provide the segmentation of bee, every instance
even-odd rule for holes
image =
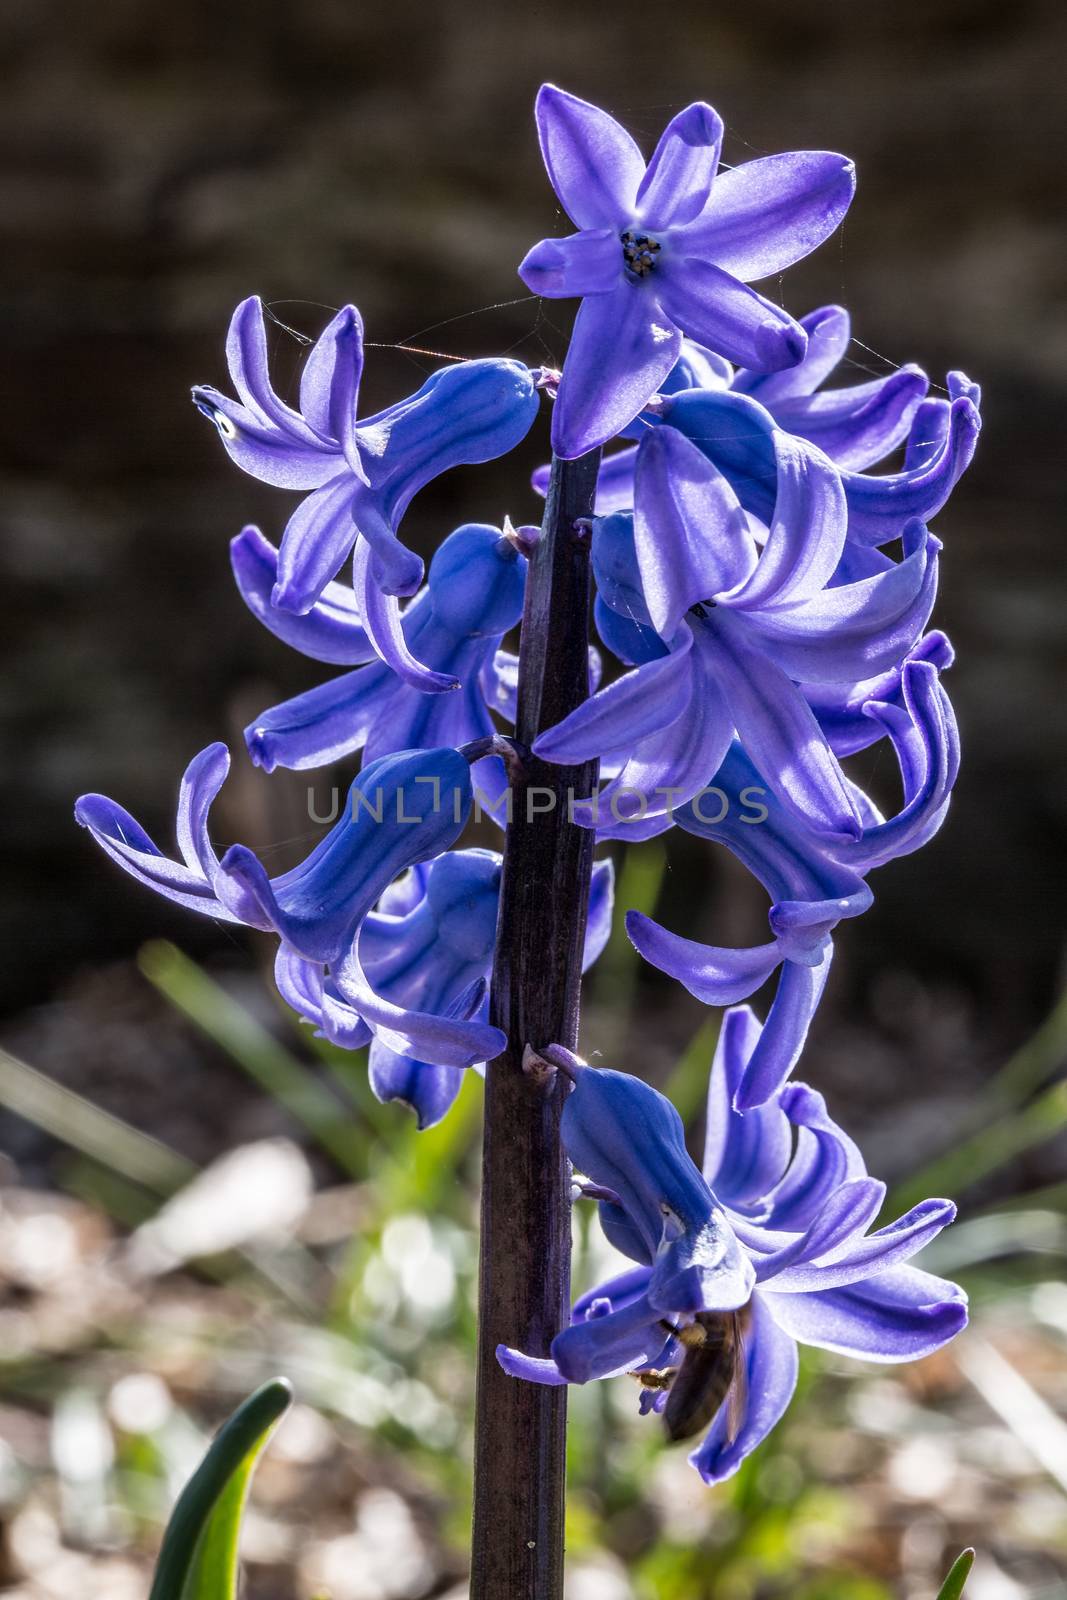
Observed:
[[[640,1369],[632,1372],[631,1376],[635,1378],[643,1389],[655,1391],[666,1391],[670,1389],[676,1375],[676,1369]]]
[[[674,1372],[663,1414],[668,1438],[673,1442],[689,1438],[707,1427],[723,1405],[727,1404],[727,1436],[730,1443],[736,1438],[743,1418],[747,1393],[744,1337],[748,1321],[747,1307],[738,1311],[722,1313],[699,1312],[693,1323],[681,1328],[669,1327],[686,1349],[680,1368]]]

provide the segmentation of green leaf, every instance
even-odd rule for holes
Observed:
[[[960,1600],[975,1558],[974,1548],[968,1548],[962,1552],[953,1565],[938,1593],[937,1600]]]
[[[256,1462],[273,1429],[290,1404],[293,1392],[285,1379],[273,1379],[257,1390],[234,1412],[216,1436],[199,1468],[179,1496],[166,1530],[149,1600],[237,1600],[238,1548],[241,1517]]]

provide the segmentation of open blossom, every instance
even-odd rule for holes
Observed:
[[[245,731],[252,761],[269,771],[279,766],[301,770],[325,766],[361,749],[367,762],[396,750],[462,745],[491,736],[495,727],[489,712],[507,710],[511,677],[499,643],[521,616],[527,562],[513,540],[487,524],[465,524],[446,537],[431,560],[426,589],[401,613],[396,600],[382,603],[395,609],[395,625],[378,637],[384,660],[373,650],[350,590],[332,583],[306,615],[294,616],[270,605],[278,554],[255,528],[246,528],[230,548],[239,590],[252,612],[277,636],[313,659],[356,668],[261,713]],[[494,801],[505,780],[499,756],[479,761],[475,775],[482,791]]]
[[[176,832],[181,861],[167,858],[129,813],[103,795],[85,795],[77,803],[75,817],[124,870],[169,899],[209,916],[276,933],[287,951],[312,964],[322,973],[322,1005],[327,1016],[337,1015],[339,1033],[357,1023],[390,1046],[440,1065],[464,1067],[499,1053],[506,1040],[501,1031],[473,1018],[484,1000],[484,978],[473,984],[441,1014],[393,1003],[378,993],[364,971],[359,947],[363,925],[389,885],[406,870],[447,850],[463,830],[472,807],[470,764],[455,750],[406,751],[384,756],[366,766],[353,783],[341,819],[300,865],[272,879],[253,851],[238,843],[219,858],[210,840],[210,810],[230,768],[226,746],[216,743],[199,754],[187,768],[180,790]]]
[[[571,1325],[553,1339],[549,1355],[538,1359],[501,1345],[496,1354],[503,1368],[517,1378],[546,1384],[577,1383],[634,1372],[642,1383],[641,1410],[669,1412],[669,1396],[692,1338],[709,1335],[736,1313],[740,1336],[724,1400],[689,1459],[706,1483],[729,1477],[783,1416],[796,1386],[798,1342],[871,1361],[898,1362],[928,1355],[954,1337],[967,1321],[966,1297],[957,1285],[907,1264],[955,1215],[951,1201],[927,1199],[891,1224],[873,1230],[886,1187],[868,1175],[857,1146],[831,1121],[821,1096],[800,1082],[782,1087],[766,1105],[742,1116],[733,1107],[761,1028],[745,1006],[727,1013],[711,1073],[703,1170],[687,1156],[681,1119],[661,1094],[629,1075],[574,1065],[576,1083],[563,1111],[562,1134],[570,1158],[596,1187],[605,1235],[636,1266],[587,1292],[574,1305]]]
[[[477,1015],[483,1022],[488,1017],[488,983],[493,963],[502,860],[500,854],[479,848],[450,852],[414,869],[406,882],[394,884],[362,924],[359,959],[374,989],[391,1002],[435,1014],[448,1014],[449,1008],[480,988],[483,997]],[[281,945],[275,969],[279,991],[294,1009],[334,1043],[353,1050],[370,1042],[368,1069],[371,1088],[380,1101],[405,1103],[415,1112],[420,1130],[436,1125],[450,1108],[463,1082],[463,1067],[424,1061],[373,1036],[354,1009],[345,1010],[336,995],[326,1004],[324,969]],[[612,863],[607,860],[594,863],[589,895],[583,971],[598,958],[611,932],[614,881]]]
[[[897,666],[922,633],[935,598],[938,543],[920,522],[907,525],[901,560],[859,581],[828,588],[845,548],[846,511],[838,472],[815,445],[781,433],[775,435],[775,498],[764,543],[758,544],[748,516],[725,476],[683,435],[666,426],[647,433],[638,450],[633,521],[619,513],[596,526],[593,553],[600,597],[608,607],[659,636],[668,649],[605,688],[536,740],[535,751],[546,759],[569,763],[609,754],[622,762],[600,805],[631,788],[645,796],[648,816],[662,815],[695,795],[722,761],[735,730],[769,788],[796,817],[818,833],[857,838],[863,825],[857,801],[799,684],[854,684]],[[578,810],[579,821],[593,822],[591,807]]]
[[[512,449],[528,432],[539,407],[532,374],[522,363],[502,358],[460,362],[432,374],[414,395],[360,422],[356,410],[363,363],[363,327],[358,311],[351,305],[338,312],[310,351],[301,375],[299,411],[279,399],[270,380],[262,303],[250,296],[234,312],[227,341],[227,358],[238,401],[206,385],[193,389],[195,405],[215,423],[230,459],[254,477],[286,489],[310,491],[290,517],[280,548],[272,604],[295,614],[308,611],[355,548],[354,586],[371,642],[378,649],[373,593],[413,594],[422,577],[422,560],[399,541],[396,530],[412,498],[426,484],[453,466],[490,460]]]
[[[797,364],[808,341],[800,323],[748,285],[781,271],[807,255],[836,230],[856,188],[853,163],[838,154],[809,151],[769,156],[718,172],[724,124],[712,107],[698,101],[671,119],[647,165],[631,136],[606,112],[549,84],[537,97],[536,118],[546,169],[561,204],[579,231],[567,237],[544,239],[529,251],[518,271],[531,291],[552,298],[582,297],[553,415],[552,444],[557,455],[574,458],[614,437],[640,412],[674,366],[685,334],[729,361],[769,373]]]

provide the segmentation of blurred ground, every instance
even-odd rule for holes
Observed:
[[[867,1146],[872,1167],[900,1179],[950,1142],[991,1073],[1046,1015],[1062,979],[1065,811],[1064,566],[1057,513],[1067,342],[1062,255],[1064,10],[1052,1],[935,0],[922,8],[838,0],[524,5],[306,0],[298,7],[149,0],[27,0],[0,15],[0,294],[9,354],[0,377],[0,557],[8,666],[0,693],[0,801],[5,819],[0,991],[4,1043],[37,1067],[203,1164],[234,1144],[295,1131],[292,1118],[243,1079],[143,981],[132,960],[146,937],[174,937],[275,1026],[257,975],[259,945],[157,902],[107,866],[71,822],[73,796],[89,787],[117,795],[158,837],[169,835],[177,777],[191,753],[221,735],[236,749],[247,716],[318,677],[257,627],[231,591],[225,542],[249,519],[277,538],[287,498],[236,473],[187,399],[191,382],[223,380],[222,342],[231,306],[255,290],[294,328],[314,333],[334,306],[356,299],[369,326],[368,409],[414,387],[431,361],[387,348],[404,340],[465,356],[513,349],[533,360],[561,356],[568,309],[526,298],[513,269],[530,242],[559,224],[536,153],[529,104],[545,76],[607,104],[646,141],[688,99],[709,97],[727,119],[727,159],[808,144],[847,150],[859,162],[859,193],[842,235],[785,277],[779,293],[795,313],[838,299],[852,307],[857,370],[919,360],[936,379],[961,365],[986,388],[979,457],[936,526],[946,545],[937,619],[960,650],[950,684],[965,738],[965,764],[949,824],[931,848],[878,874],[874,910],[840,932],[835,973],[804,1068]],[[654,976],[618,968],[592,990],[584,1043],[661,1082],[700,1021],[700,1007]],[[687,839],[671,840],[657,903],[666,922],[721,941],[759,939],[763,907],[730,866]],[[405,527],[425,551],[459,520],[536,517],[527,471],[544,456],[546,428],[509,461],[454,474],[418,499]],[[239,770],[219,811],[226,838],[291,850],[308,830],[303,783]],[[213,1316],[216,1290],[124,1290],[114,1306],[58,1358],[74,1379],[125,1319]],[[974,1209],[1060,1181],[1067,1143],[1050,1116],[1051,1139],[1024,1141],[965,1197]],[[52,1136],[0,1112],[12,1190],[69,1185],[69,1163]],[[40,1439],[53,1382],[12,1423]],[[1026,1361],[1041,1364],[1045,1339],[1025,1299]],[[301,346],[279,327],[274,355],[295,377]],[[221,1411],[183,1374],[175,1389],[212,1419]],[[976,1526],[1001,1492],[991,1475],[972,1502]],[[91,1387],[100,1397],[128,1364],[123,1350]],[[1062,1358],[1050,1361],[1049,1399],[1064,1409]],[[312,1149],[316,1182],[336,1182],[336,1161]],[[107,1208],[94,1190],[84,1227],[93,1241]],[[970,1400],[948,1403],[946,1429],[966,1426]],[[15,1313],[43,1292],[14,1278]],[[231,1383],[203,1370],[203,1385],[229,1403]],[[107,1240],[88,1249],[91,1263],[112,1260]]]

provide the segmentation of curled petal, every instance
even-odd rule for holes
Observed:
[[[690,704],[691,678],[687,660],[693,637],[685,632],[671,655],[646,663],[598,692],[553,728],[542,733],[534,742],[535,755],[560,764],[575,764],[599,755],[630,750],[642,739],[657,732],[682,716]]]
[[[781,962],[782,956],[777,942],[744,949],[712,947],[671,933],[641,912],[629,911],[626,915],[626,931],[639,954],[652,965],[674,977],[705,1004],[720,1006],[732,1005],[745,998],[761,986]]]
[[[899,1266],[924,1247],[954,1219],[957,1210],[952,1202],[942,1199],[931,1199],[920,1203],[893,1223],[873,1233],[836,1244],[824,1261],[805,1259],[787,1266],[772,1279],[775,1292],[811,1292],[847,1286]]]
[[[328,583],[319,599],[304,616],[276,608],[271,598],[278,576],[278,552],[255,526],[247,526],[231,542],[231,562],[240,595],[254,616],[277,637],[310,658],[338,665],[356,666],[374,660],[375,653],[363,627],[351,590],[339,583]]]
[[[533,247],[519,265],[518,274],[532,293],[549,298],[570,298],[609,292],[623,282],[623,256],[618,231],[614,228],[587,229],[563,238],[545,238]]]
[[[471,987],[460,1004],[450,1007],[448,1015],[418,1010],[388,1001],[373,989],[360,964],[355,950],[350,950],[336,976],[338,988],[347,1002],[385,1046],[396,1054],[442,1067],[467,1068],[496,1057],[506,1047],[507,1037],[502,1031],[479,1020],[466,1020],[458,1011],[476,1012],[482,1007],[485,990],[484,981]]]
[[[357,538],[357,529],[353,520],[353,499],[356,483],[349,472],[345,471],[302,500],[289,519],[278,553],[278,578],[270,599],[275,607],[300,614],[308,612],[345,561]]]
[[[496,1349],[496,1359],[503,1370],[511,1376],[543,1385],[562,1386],[568,1382],[552,1359],[527,1356],[501,1343]]]
[[[218,898],[216,886],[219,864],[208,834],[209,810],[225,779],[229,766],[229,755],[225,746],[217,742],[198,754],[186,769],[180,788],[176,834],[183,863],[168,860],[131,815],[104,795],[90,794],[80,797],[74,810],[77,822],[88,829],[101,848],[134,878],[180,905],[225,921],[242,920]]]
[[[637,191],[645,172],[645,162],[637,145],[620,124],[605,111],[548,83],[538,93],[534,111],[546,170],[563,208],[579,228],[617,227],[632,211]]]
[[[731,386],[734,391],[751,395],[776,415],[780,404],[812,394],[826,380],[846,354],[850,341],[850,315],[844,307],[830,305],[817,310],[799,319],[808,339],[806,354],[796,366],[781,372],[770,374],[741,370],[734,376]]]
[[[775,409],[775,419],[785,431],[805,437],[819,446],[839,467],[860,471],[876,463],[896,449],[908,436],[912,420],[929,384],[926,375],[917,366],[906,366],[871,382],[780,403]]]
[[[463,1071],[457,1067],[432,1065],[398,1053],[388,1048],[380,1038],[374,1038],[369,1051],[368,1070],[370,1086],[377,1099],[384,1103],[398,1101],[410,1107],[416,1116],[419,1130],[423,1131],[441,1121],[454,1102],[463,1083]]]
[[[264,422],[311,446],[320,442],[315,430],[295,411],[278,398],[270,381],[262,301],[258,296],[250,296],[237,306],[231,319],[226,344],[227,362],[233,383],[244,406]]]
[[[405,683],[424,692],[439,693],[458,689],[459,681],[453,674],[440,672],[415,659],[409,646],[397,599],[383,592],[375,580],[375,552],[366,540],[360,540],[353,559],[353,591],[356,605],[363,619],[367,636],[381,660]]]
[[[220,902],[214,890],[200,871],[168,859],[129,813],[103,795],[87,794],[79,798],[75,807],[75,818],[80,825],[86,827],[105,852],[139,882],[179,904],[207,915],[229,921],[242,920]]]
[[[681,344],[681,333],[662,311],[648,285],[624,282],[609,294],[598,294],[583,301],[576,318],[552,418],[552,444],[555,454],[571,460],[610,440],[637,416],[673,367]]]
[[[803,357],[807,341],[802,327],[783,310],[718,265],[689,257],[664,261],[655,274],[663,310],[688,336],[733,363],[769,372],[793,366]]]
[[[792,1125],[776,1100],[741,1116],[732,1105],[748,1061],[758,1041],[762,1028],[749,1006],[732,1007],[723,1018],[709,1082],[705,1140],[702,1168],[706,1180],[720,1202],[734,1209],[761,1201],[783,1177],[792,1152]]]
[[[732,1431],[729,1406],[721,1407],[703,1441],[688,1458],[707,1484],[720,1482],[732,1475],[744,1460],[766,1437],[784,1414],[794,1393],[798,1372],[798,1360],[795,1339],[780,1327],[771,1313],[765,1296],[757,1291],[753,1298],[744,1346],[747,1366],[744,1411],[736,1436]]]
[[[754,621],[768,653],[791,678],[812,682],[856,682],[886,671],[898,664],[920,637],[933,608],[937,588],[939,541],[917,520],[908,524],[903,533],[903,559],[873,576],[822,590],[816,597],[776,611],[762,611]]]
[[[269,773],[282,766],[291,770],[306,770],[328,766],[365,745],[369,731],[380,716],[388,717],[399,686],[391,682],[385,668],[379,664],[338,677],[264,711],[245,730],[246,745],[253,763]]]
[[[796,1146],[792,1160],[778,1185],[768,1195],[768,1227],[787,1232],[803,1231],[842,1184],[867,1174],[859,1148],[830,1117],[823,1096],[800,1082],[786,1085],[777,1101],[796,1131]]]
[[[686,232],[685,247],[692,253],[714,260],[726,271],[743,280],[760,279],[783,270],[816,249],[840,224],[854,196],[856,179],[854,163],[842,156],[831,152],[801,151],[774,155],[744,163],[719,175],[705,211]]]
[[[776,498],[768,538],[754,570],[728,595],[722,596],[722,602],[739,611],[776,610],[819,595],[837,567],[846,537],[847,511],[840,477],[829,458],[808,441],[775,430]]]
[[[705,207],[718,166],[723,136],[723,121],[712,107],[697,101],[672,118],[662,134],[637,191],[636,199],[637,211],[643,225],[653,230],[684,225],[693,221]]]
[[[893,1362],[917,1359],[934,1352],[961,1331],[967,1321],[967,1299],[957,1285],[915,1268],[901,1265],[862,1282],[814,1293],[768,1294],[764,1297],[776,1323],[793,1338],[810,1345],[866,1360]]]
[[[783,1288],[793,1270],[815,1260],[848,1243],[871,1224],[883,1203],[886,1192],[885,1184],[868,1177],[858,1177],[843,1184],[830,1197],[804,1233],[793,1236],[788,1243],[756,1261],[756,1281],[765,1286],[772,1282]],[[803,1282],[803,1274],[797,1273],[798,1281]]]
[[[356,437],[356,416],[359,386],[363,365],[363,321],[356,307],[348,304],[333,318],[310,351],[301,376],[300,394],[302,415],[317,432],[338,441],[349,468],[360,481],[367,483],[366,471],[360,459]]]
[[[824,989],[832,958],[832,946],[828,941],[818,964],[813,965],[784,961],[775,996],[762,1031],[735,1097],[735,1107],[740,1112],[747,1112],[771,1099],[788,1079],[801,1055],[809,1027]]]
[[[849,509],[849,538],[863,545],[882,546],[898,536],[909,518],[929,519],[943,506],[956,483],[973,458],[981,425],[979,412],[971,398],[962,395],[949,406],[948,425],[941,448],[924,463],[896,474],[875,476],[847,472],[843,478]]]
[[[261,481],[277,487],[295,490],[318,488],[336,476],[340,463],[336,448],[317,440],[309,441],[282,431],[259,415],[210,386],[195,386],[192,391],[192,399],[198,410],[215,424],[228,457],[242,470]]]

